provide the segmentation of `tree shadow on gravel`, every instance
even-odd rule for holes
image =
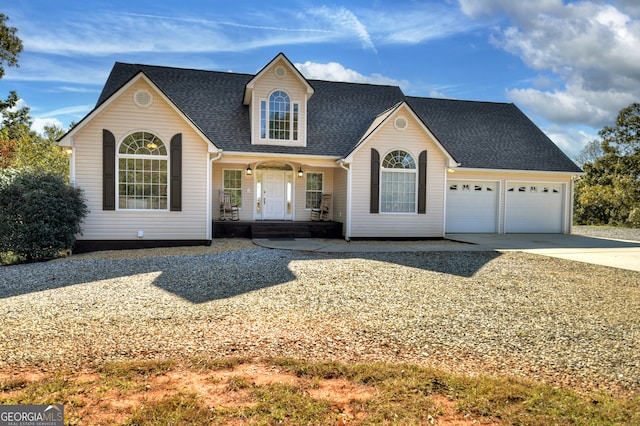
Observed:
[[[0,267],[0,299],[8,298],[70,286],[93,283],[100,285],[99,281],[112,280],[109,285],[117,285],[119,279],[126,286],[126,280],[135,275],[154,274],[149,280],[157,287],[195,304],[234,297],[239,295],[290,282],[298,278],[290,269],[289,264],[294,261],[316,261],[342,259],[361,259],[394,264],[463,277],[471,277],[485,265],[500,256],[500,252],[415,252],[330,254],[271,249],[247,249],[213,254],[182,256],[167,256],[154,258],[73,260],[69,261],[28,264]]]

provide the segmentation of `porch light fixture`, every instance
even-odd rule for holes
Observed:
[[[64,153],[68,155],[70,155],[74,152],[73,151],[72,147],[65,147],[63,150]]]
[[[246,169],[246,174],[247,176],[251,176],[252,174],[252,170],[250,166],[250,165],[249,163]]]
[[[298,171],[298,177],[301,178],[303,177],[304,173],[302,169],[301,170],[301,166]]]

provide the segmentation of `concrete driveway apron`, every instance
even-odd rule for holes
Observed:
[[[640,271],[640,242],[561,234],[447,234],[446,239],[474,244],[482,247],[499,251],[519,251],[582,262],[636,271]]]

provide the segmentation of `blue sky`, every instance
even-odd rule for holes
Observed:
[[[255,73],[281,51],[309,78],[399,85],[407,95],[515,103],[572,158],[605,126],[613,124],[618,110],[640,99],[640,3],[636,0],[547,0],[525,1],[499,0],[359,0],[340,3],[312,0],[268,2],[252,0],[227,2],[196,0],[171,1],[157,0],[119,0],[80,2],[73,0],[13,0],[3,5],[1,11],[9,17],[8,25],[17,27],[24,46],[19,68],[7,68],[5,77],[0,82],[0,96],[5,97],[11,89],[17,91],[22,103],[30,107],[35,130],[51,123],[67,128],[71,122],[78,121],[92,109],[115,61],[248,73]]]

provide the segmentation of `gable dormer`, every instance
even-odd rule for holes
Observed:
[[[314,93],[314,89],[284,54],[280,53],[250,80],[245,87],[243,104],[250,106],[252,145],[306,146],[307,134],[307,102]]]

